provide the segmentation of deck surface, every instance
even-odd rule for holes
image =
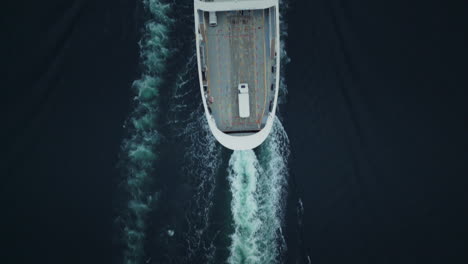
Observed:
[[[270,89],[272,81],[272,73],[271,68],[273,61],[270,57],[268,10],[249,10],[242,13],[238,11],[216,12],[218,25],[214,27],[207,27],[204,36],[206,43],[208,87],[208,92],[213,101],[209,104],[217,126],[222,132],[238,132],[257,131],[261,129],[269,111],[269,102],[274,92]],[[245,83],[249,84],[250,114],[249,118],[240,118],[238,104],[238,83]],[[208,12],[204,16],[206,26],[208,20]]]

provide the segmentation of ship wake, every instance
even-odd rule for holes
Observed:
[[[121,184],[126,192],[126,205],[116,220],[119,226],[124,249],[123,258],[123,263],[142,263],[145,256],[144,248],[147,217],[153,206],[157,203],[158,193],[151,190],[152,179],[155,175],[154,166],[157,159],[157,147],[160,137],[158,130],[159,91],[164,82],[162,77],[165,72],[165,64],[171,53],[167,36],[172,22],[168,15],[171,9],[170,5],[164,4],[156,0],[144,0],[143,4],[150,17],[145,24],[142,40],[140,42],[140,58],[143,69],[141,77],[133,83],[132,88],[135,94],[132,111],[124,126],[127,136],[122,142],[119,160],[119,165],[122,169],[124,178]]]
[[[231,210],[233,219],[234,231],[231,237],[230,255],[228,259],[228,264],[243,263],[247,264],[272,263],[279,263],[286,246],[282,233],[283,215],[288,174],[287,167],[287,160],[289,153],[287,136],[280,122],[276,118],[272,133],[267,140],[260,148],[257,156],[253,150],[233,152],[229,162],[228,174],[232,195]]]
[[[196,57],[194,53],[188,60],[177,76],[171,100],[167,123],[175,135],[175,139],[183,143],[184,147],[184,164],[180,171],[183,175],[184,181],[191,188],[191,198],[187,203],[187,211],[185,215],[186,226],[180,239],[183,246],[182,254],[177,258],[180,263],[213,263],[216,247],[214,242],[216,237],[211,229],[211,215],[214,202],[214,195],[216,183],[216,175],[222,162],[221,155],[221,146],[217,143],[210,130],[203,112],[196,74]]]
[[[278,117],[276,117],[271,133],[266,140],[258,149],[257,154],[253,151],[235,151],[230,158],[228,171],[232,197],[231,208],[233,219],[234,232],[231,236],[230,254],[227,263],[234,264],[240,263],[249,264],[258,264],[283,263],[282,258],[287,249],[282,230],[284,223],[284,211],[287,195],[287,188],[288,170],[287,163],[290,152],[289,147],[289,140],[284,128]],[[281,17],[288,8],[287,1],[280,0],[280,31],[281,37],[280,50],[281,62],[280,83],[278,101],[278,109],[286,100],[287,89],[284,72],[285,66],[290,60],[287,55],[284,40],[287,35],[287,25]]]

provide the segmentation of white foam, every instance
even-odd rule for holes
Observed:
[[[126,248],[124,252],[124,263],[142,263],[144,255],[144,245],[146,226],[146,218],[157,198],[157,194],[151,195],[149,189],[155,161],[157,160],[157,154],[156,147],[160,137],[156,126],[159,115],[158,110],[159,89],[163,81],[162,77],[164,73],[166,61],[170,54],[168,34],[170,25],[172,21],[169,17],[170,6],[162,3],[157,0],[143,0],[144,5],[151,17],[145,24],[144,36],[140,42],[140,59],[144,68],[140,78],[133,82],[134,97],[133,108],[129,118],[124,126],[128,135],[122,144],[120,163],[124,170],[126,187],[129,199],[123,217],[123,238],[126,244]]]

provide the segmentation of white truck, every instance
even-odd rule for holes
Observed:
[[[216,12],[212,11],[210,11],[209,14],[209,25],[212,27],[216,27],[217,25],[217,17]]]
[[[246,83],[240,83],[238,87],[239,92],[238,96],[239,106],[239,116],[242,118],[247,118],[250,116],[249,97],[248,88],[248,84]]]

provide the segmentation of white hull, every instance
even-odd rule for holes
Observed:
[[[255,148],[261,144],[268,136],[272,129],[277,105],[279,87],[280,59],[279,16],[279,5],[278,0],[243,0],[233,1],[207,2],[194,0],[195,31],[196,39],[197,61],[197,65],[199,77],[199,82],[203,105],[210,130],[216,139],[225,147],[234,150],[246,150]],[[262,129],[254,134],[242,136],[229,135],[223,132],[217,127],[215,119],[208,109],[208,105],[203,86],[200,47],[200,42],[203,37],[199,34],[200,20],[198,10],[207,11],[249,10],[270,8],[275,7],[276,23],[274,51],[278,54],[276,56],[275,86],[273,106],[267,117],[266,123]]]

